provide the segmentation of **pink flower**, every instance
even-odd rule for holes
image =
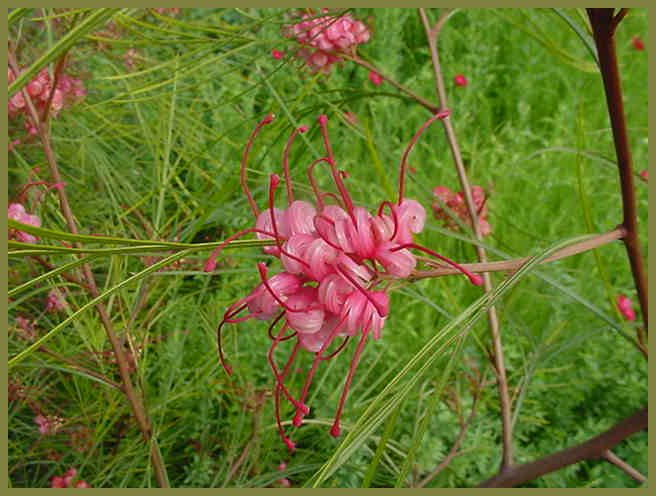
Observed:
[[[49,116],[56,117],[63,108],[79,102],[86,96],[86,90],[81,80],[72,77],[64,72],[59,73],[55,87],[48,69],[44,68],[26,85],[26,89],[39,114],[42,115],[49,104]],[[19,91],[10,98],[8,104],[8,116],[11,120],[21,114],[29,115],[23,92]],[[10,84],[15,79],[15,75],[12,69],[8,67],[8,80]],[[25,122],[30,134],[36,134],[36,128],[29,122]]]
[[[35,415],[34,421],[38,426],[39,433],[42,435],[51,435],[57,432],[63,424],[63,419],[60,417],[51,415],[47,416],[41,414]]]
[[[380,339],[390,308],[388,285],[390,279],[404,279],[412,273],[418,263],[413,251],[422,252],[457,268],[475,284],[480,286],[482,279],[445,257],[414,242],[414,236],[423,230],[426,216],[425,208],[416,201],[404,197],[407,156],[419,137],[430,124],[449,115],[447,110],[431,117],[413,137],[402,158],[398,201],[383,201],[374,213],[355,204],[344,182],[345,172],[338,169],[328,136],[327,117],[320,115],[318,121],[326,154],[308,166],[307,174],[314,197],[314,203],[295,199],[289,167],[289,152],[296,136],[308,129],[304,126],[296,129],[287,141],[282,162],[287,201],[286,208],[275,207],[276,193],[282,182],[277,174],[270,175],[267,209],[260,211],[245,181],[248,153],[255,138],[262,128],[274,119],[270,114],[256,126],[246,146],[240,169],[241,184],[256,221],[255,226],[230,236],[215,249],[205,264],[205,271],[214,270],[219,253],[229,242],[252,232],[260,239],[272,242],[263,252],[279,259],[283,270],[272,276],[268,275],[269,267],[261,261],[257,266],[261,282],[251,293],[233,304],[227,309],[219,326],[219,355],[226,372],[233,373],[224,358],[220,337],[223,325],[252,319],[271,320],[269,335],[272,342],[267,358],[275,378],[274,394],[276,418],[281,438],[291,451],[295,446],[281,426],[281,397],[285,398],[295,409],[292,425],[299,426],[309,411],[306,401],[313,378],[320,363],[336,356],[353,337],[358,340],[330,433],[339,436],[342,410],[362,352],[368,339]],[[300,393],[295,398],[285,384],[298,351],[303,349],[315,355]],[[323,165],[333,180],[337,194],[321,191],[315,179],[315,167]],[[294,339],[294,347],[285,365],[281,369],[273,358],[280,343]]]
[[[19,203],[11,203],[8,207],[8,218],[27,225],[35,227],[41,227],[41,222],[38,216],[27,213],[24,206]],[[9,238],[17,240],[26,243],[35,243],[38,239],[37,237],[28,233],[10,228],[9,231]]]
[[[309,68],[315,72],[329,73],[333,64],[341,60],[340,54],[354,54],[358,45],[365,43],[370,39],[370,33],[367,27],[360,21],[353,19],[349,13],[341,16],[329,15],[317,16],[312,13],[305,13],[300,15],[301,21],[285,28],[285,36],[296,39],[302,48],[297,52],[297,56],[304,59]],[[322,9],[322,14],[328,14],[328,9]]]
[[[631,41],[633,48],[637,51],[642,51],[645,49],[645,45],[642,39],[638,36],[633,36]]]
[[[382,76],[376,72],[374,71],[370,71],[368,75],[369,79],[373,85],[378,86],[382,84],[384,80]]]
[[[156,8],[154,9],[158,14],[163,15],[176,16],[180,14],[181,9],[179,8]]]
[[[53,476],[51,479],[51,488],[91,488],[90,484],[83,480],[77,480],[74,484],[73,482],[77,476],[77,472],[75,468],[71,468],[62,475],[64,476]]]
[[[636,321],[636,316],[635,312],[633,309],[633,305],[631,300],[627,296],[623,295],[618,295],[616,299],[616,304],[619,311],[624,318],[629,321]]]
[[[59,312],[66,309],[67,305],[64,294],[63,290],[57,289],[59,288],[54,288],[48,292],[46,299],[45,311],[51,313]]]
[[[458,230],[459,226],[454,217],[467,224],[471,224],[471,220],[468,209],[466,204],[464,192],[454,192],[444,186],[438,186],[433,189],[433,194],[439,201],[433,202],[432,207],[435,218],[444,222],[445,226],[451,229]],[[473,186],[471,192],[479,223],[479,228],[482,236],[488,236],[491,232],[491,228],[487,218],[488,214],[485,192],[480,186]],[[445,209],[442,204],[445,204]]]
[[[648,170],[646,169],[639,173],[640,177],[646,182],[648,182]]]
[[[457,74],[454,78],[454,82],[457,86],[464,87],[468,85],[468,81],[466,77],[465,76],[461,74]]]
[[[53,476],[51,479],[51,488],[67,488],[68,486],[64,480],[64,478],[59,476]]]
[[[285,53],[279,50],[274,49],[272,50],[271,51],[271,55],[275,60],[279,60],[283,58]]]

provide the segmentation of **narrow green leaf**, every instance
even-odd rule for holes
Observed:
[[[150,274],[161,268],[166,266],[190,254],[193,250],[183,250],[164,259],[152,265],[115,285],[89,301],[37,340],[29,346],[10,359],[8,363],[8,368],[12,368],[23,360],[42,345],[60,332],[70,323],[82,314],[82,313],[121,289],[133,283],[143,279]]]

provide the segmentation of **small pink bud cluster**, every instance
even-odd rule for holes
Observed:
[[[176,16],[180,14],[181,10],[180,8],[156,8],[154,9],[158,14],[163,15],[167,15],[175,17]]]
[[[53,476],[50,481],[51,483],[51,488],[92,488],[86,481],[80,479],[74,482],[74,480],[77,476],[77,472],[75,468],[71,468],[62,475],[64,476]]]
[[[45,311],[49,313],[54,313],[62,311],[67,308],[67,304],[65,298],[64,291],[57,288],[54,288],[48,292],[46,299]]]
[[[39,114],[43,115],[45,108],[49,104],[49,115],[55,117],[66,106],[78,102],[86,96],[86,90],[81,80],[72,77],[64,73],[59,74],[55,88],[48,69],[44,68],[26,86],[27,91]],[[28,115],[28,110],[23,91],[18,91],[8,100],[8,116],[11,120],[21,114]],[[12,83],[16,77],[12,69],[8,67],[8,84]],[[33,128],[31,124],[28,132],[34,134]]]
[[[454,192],[444,186],[438,186],[433,189],[433,193],[447,208],[451,213],[447,212],[439,202],[433,202],[432,207],[435,218],[444,222],[445,226],[451,229],[458,230],[458,225],[452,216],[454,215],[463,222],[471,224],[471,219],[467,207],[464,192]],[[487,218],[488,214],[485,192],[480,186],[473,186],[471,190],[472,197],[477,213],[481,235],[486,236],[491,233],[491,228]]]
[[[342,409],[361,354],[368,338],[379,339],[389,312],[389,296],[386,291],[390,279],[406,279],[414,270],[418,260],[410,250],[419,250],[457,268],[475,284],[480,286],[482,279],[445,257],[414,242],[412,237],[422,231],[426,216],[423,206],[414,200],[404,198],[404,179],[408,153],[422,132],[433,122],[448,115],[448,110],[433,116],[412,139],[402,158],[398,202],[383,201],[374,213],[354,204],[344,182],[346,172],[338,169],[328,137],[327,116],[321,115],[318,120],[326,155],[314,161],[307,169],[307,176],[314,195],[315,204],[294,198],[289,166],[289,151],[296,136],[307,131],[305,125],[294,130],[287,142],[282,159],[287,199],[287,208],[275,207],[275,195],[281,181],[279,175],[271,174],[267,209],[260,212],[246,184],[246,162],[253,140],[262,127],[273,120],[272,114],[263,119],[253,132],[244,152],[241,169],[241,183],[256,220],[255,227],[235,234],[221,243],[206,262],[205,271],[215,270],[217,256],[228,243],[248,233],[255,233],[258,239],[270,241],[264,252],[281,260],[282,271],[269,277],[267,265],[261,262],[257,265],[261,282],[248,296],[239,300],[228,308],[219,327],[219,335],[224,324],[241,322],[251,318],[270,321],[269,335],[273,343],[269,350],[268,359],[276,380],[275,390],[276,414],[281,438],[291,451],[295,445],[285,434],[280,423],[280,404],[281,392],[296,410],[292,425],[299,427],[310,409],[305,403],[313,377],[320,362],[331,359],[342,350],[350,338],[359,337],[331,431],[332,436],[339,436]],[[297,353],[301,348],[315,354],[299,398],[294,398],[284,384]],[[297,338],[291,356],[281,371],[275,363],[274,352],[280,343],[293,338]],[[315,168],[321,164],[326,167],[334,183],[336,192],[320,191],[314,176]],[[226,371],[231,372],[224,360],[219,336],[219,354]],[[340,341],[335,350],[328,353],[329,347]],[[278,331],[273,330],[282,322]]]
[[[301,21],[286,28],[285,35],[296,40],[302,46],[297,55],[302,58],[313,71],[318,72],[329,73],[333,64],[341,60],[340,53],[354,53],[358,45],[368,42],[370,38],[370,32],[366,25],[360,21],[352,18],[350,14],[338,16],[330,15],[317,16],[309,13],[301,14]],[[327,14],[329,9],[323,9],[322,13]]]
[[[642,170],[639,174],[643,181],[648,182],[648,170],[646,169],[644,170]]]
[[[41,222],[38,216],[27,213],[24,206],[20,203],[11,203],[8,207],[8,218],[24,224],[36,227],[41,227]],[[9,228],[9,238],[26,243],[36,243],[37,237],[22,231]]]
[[[618,295],[616,299],[616,304],[619,311],[622,316],[628,321],[636,321],[636,316],[631,299],[624,295]]]
[[[63,424],[63,420],[61,417],[50,415],[45,416],[41,414],[37,414],[34,419],[35,424],[37,424],[40,435],[51,435],[56,433],[60,429]]]

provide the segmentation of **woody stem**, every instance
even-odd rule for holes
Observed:
[[[502,453],[501,471],[513,465],[512,440],[511,402],[508,389],[503,348],[498,317],[494,306],[490,306],[487,311],[488,321],[494,350],[493,357],[501,408],[502,440],[503,444]],[[476,208],[472,196],[470,184],[467,176],[450,116],[447,116],[441,120],[452,155],[455,166],[464,195],[476,239],[480,241],[482,238]],[[438,30],[433,30],[430,25],[424,9],[420,7],[419,12],[427,37],[434,73],[436,90],[439,101],[440,108],[447,108],[447,98],[444,80],[439,59],[437,43]],[[489,273],[483,273],[483,284],[485,292],[489,293],[492,289],[492,283]],[[476,250],[478,258],[481,263],[487,262],[487,254],[482,245],[478,244]]]

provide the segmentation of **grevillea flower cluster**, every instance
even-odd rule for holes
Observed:
[[[41,222],[39,217],[35,215],[27,213],[25,207],[20,203],[10,203],[8,206],[8,218],[24,224],[30,225],[36,227],[41,227]],[[36,243],[37,237],[22,231],[9,228],[9,238],[26,243]]]
[[[40,115],[44,114],[45,110],[49,105],[49,115],[55,117],[66,106],[78,102],[86,96],[86,90],[81,80],[72,77],[63,72],[59,74],[55,84],[47,68],[43,68],[27,85],[26,90]],[[28,115],[28,109],[23,92],[18,90],[8,101],[8,116],[11,120],[21,114]],[[16,79],[16,75],[12,69],[8,67],[8,85]],[[36,129],[27,123],[29,133],[34,134]]]
[[[340,54],[354,54],[358,45],[368,42],[370,38],[370,32],[366,25],[360,21],[352,18],[350,14],[346,14],[338,16],[328,14],[328,9],[322,9],[323,16],[318,16],[313,13],[301,13],[301,21],[285,28],[285,36],[293,38],[301,45],[301,49],[297,52],[297,56],[304,59],[309,68],[316,72],[329,73],[333,65],[341,59]]]
[[[276,207],[276,193],[282,180],[276,173],[270,176],[267,209],[260,211],[246,183],[246,164],[253,141],[262,128],[274,119],[270,114],[256,126],[245,148],[241,165],[241,184],[256,221],[254,227],[237,233],[221,243],[207,260],[205,271],[215,270],[217,256],[228,243],[248,233],[254,233],[258,239],[271,242],[264,249],[265,253],[279,259],[282,269],[272,276],[264,261],[256,264],[261,282],[250,294],[231,305],[225,313],[218,329],[219,355],[225,370],[232,373],[224,358],[221,346],[221,330],[226,323],[236,323],[251,319],[270,321],[269,334],[272,343],[268,353],[268,361],[275,377],[275,407],[280,437],[291,451],[295,445],[284,432],[280,417],[282,396],[296,409],[292,424],[299,427],[310,408],[305,404],[314,375],[320,363],[331,359],[344,349],[351,337],[358,340],[330,432],[334,436],[340,435],[340,419],[349,388],[366,342],[370,338],[379,339],[390,311],[388,291],[390,280],[404,279],[411,275],[418,262],[413,251],[420,251],[457,268],[475,284],[481,285],[482,279],[445,257],[414,242],[413,237],[422,231],[426,216],[425,208],[417,201],[403,197],[408,154],[420,135],[431,123],[448,115],[446,110],[431,117],[413,137],[402,156],[399,177],[399,196],[397,202],[383,201],[374,213],[355,204],[345,185],[346,172],[338,168],[328,136],[328,118],[324,115],[319,116],[318,121],[326,154],[307,167],[307,177],[314,195],[314,202],[295,199],[289,168],[289,153],[296,136],[307,131],[305,125],[295,129],[286,143],[282,163],[287,201],[286,208]],[[314,357],[299,395],[293,396],[285,384],[299,350],[311,351]],[[280,342],[296,339],[290,356],[281,368],[275,361],[275,352]],[[335,191],[321,191],[314,175],[320,165],[326,168],[334,184]]]
[[[51,488],[90,488],[91,486],[85,481],[80,479],[75,481],[77,474],[77,470],[74,468],[70,468],[61,476],[53,476],[51,479]]]
[[[433,194],[442,202],[434,201],[432,205],[433,212],[436,219],[443,221],[445,226],[451,229],[457,230],[459,226],[455,220],[454,216],[463,222],[471,225],[471,219],[467,207],[464,192],[455,192],[444,186],[438,186],[433,189]],[[484,190],[479,186],[472,186],[471,192],[473,200],[477,213],[481,235],[486,236],[491,233],[491,227],[488,221],[488,210],[486,202],[486,198]]]

